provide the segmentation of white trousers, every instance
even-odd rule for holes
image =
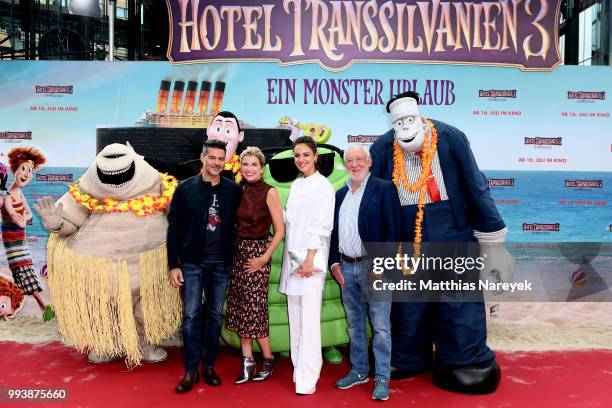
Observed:
[[[316,390],[316,384],[319,378],[322,365],[320,322],[323,290],[318,290],[304,295],[287,295],[291,351],[291,357],[294,370],[293,377],[296,393],[305,394],[313,394]]]

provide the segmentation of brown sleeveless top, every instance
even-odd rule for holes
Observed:
[[[261,180],[255,182],[245,184],[241,200],[240,205],[237,211],[237,235],[241,238],[263,238],[269,235],[269,231],[272,224],[272,218],[266,202],[268,190],[273,187]]]

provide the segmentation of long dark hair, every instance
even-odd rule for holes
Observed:
[[[308,136],[303,136],[299,137],[294,141],[292,146],[292,150],[294,150],[296,146],[300,144],[304,144],[308,146],[313,153],[314,154],[318,155],[317,144],[312,137]],[[317,171],[319,171],[318,158],[318,156],[314,163],[316,172]]]

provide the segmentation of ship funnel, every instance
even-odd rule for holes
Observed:
[[[185,97],[185,101],[183,109],[183,114],[188,115],[193,114],[193,111],[195,102],[198,83],[194,81],[189,81],[187,85],[187,92]]]
[[[181,109],[182,100],[185,83],[179,80],[175,81],[171,104],[170,109],[170,113],[175,114],[180,113]]]
[[[224,94],[225,82],[220,81],[216,81],[215,84],[212,103],[211,106],[211,115],[216,116],[221,110]]]
[[[165,112],[167,108],[169,94],[171,83],[166,80],[162,80],[160,86],[158,94],[157,106],[156,107],[156,112]]]

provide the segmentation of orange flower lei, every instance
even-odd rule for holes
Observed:
[[[414,259],[420,257],[420,250],[422,239],[422,223],[424,216],[424,209],[427,197],[428,186],[427,181],[431,173],[431,166],[437,150],[437,141],[438,135],[437,130],[431,120],[425,119],[431,130],[431,143],[429,137],[425,137],[423,146],[422,165],[421,173],[415,183],[409,183],[406,168],[406,163],[404,153],[396,140],[394,140],[393,149],[393,160],[394,164],[392,177],[394,184],[399,188],[400,181],[408,191],[419,191],[419,197],[417,205],[417,211],[415,223],[414,240]],[[412,268],[402,268],[404,275],[413,274]],[[402,250],[400,244],[399,253]]]
[[[139,216],[146,216],[152,214],[157,211],[161,211],[167,208],[178,184],[178,180],[170,175],[164,174],[160,174],[162,181],[162,194],[157,197],[145,196],[122,201],[107,197],[99,199],[93,197],[80,191],[78,185],[73,183],[69,185],[69,192],[76,202],[85,207],[91,212],[112,213],[125,213],[130,211]]]
[[[236,154],[234,154],[230,160],[226,163],[224,168],[225,170],[230,171],[234,174],[234,179],[236,183],[240,183],[242,179],[242,174],[239,172],[240,168],[240,157]]]

